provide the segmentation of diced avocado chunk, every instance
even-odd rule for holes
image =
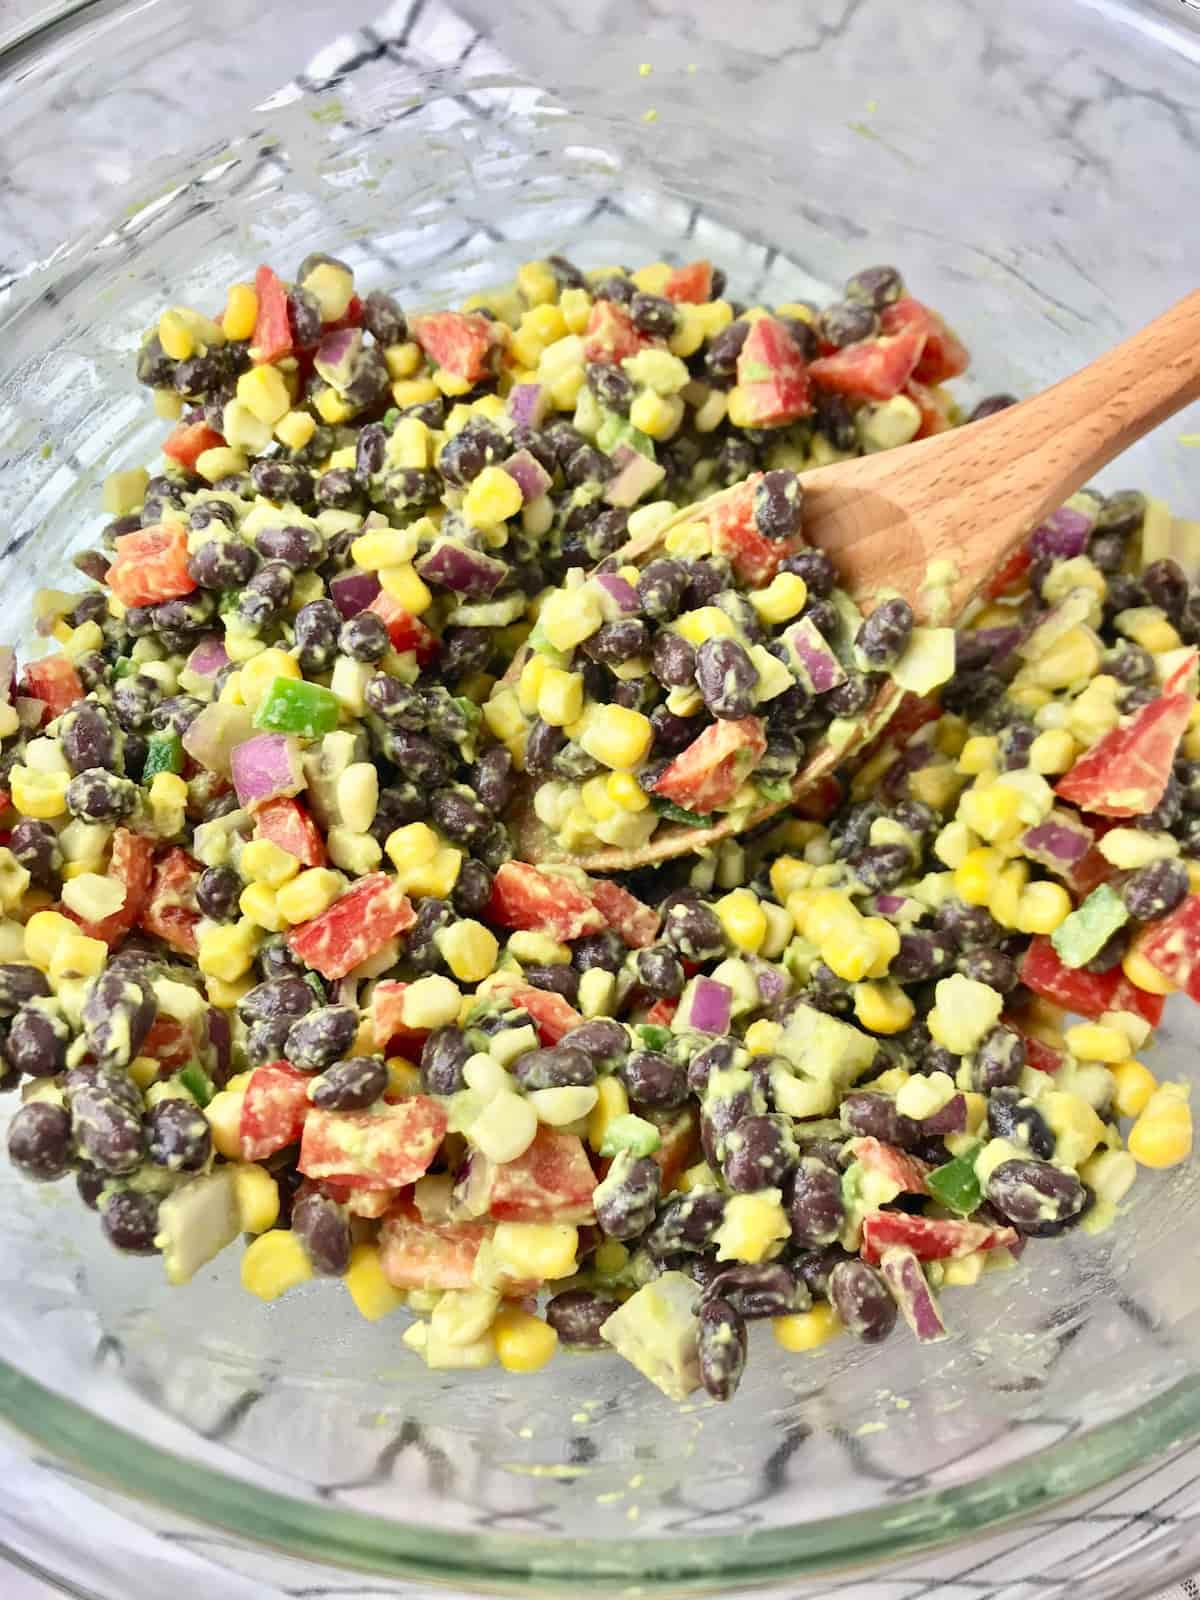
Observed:
[[[876,1041],[856,1028],[810,1006],[802,1005],[795,1009],[777,1043],[777,1049],[799,1070],[810,1078],[822,1078],[836,1085],[846,1086],[855,1081],[873,1063],[877,1050]]]
[[[951,628],[915,627],[912,632],[909,644],[892,669],[892,677],[899,686],[907,691],[923,695],[949,680],[954,675],[955,659],[955,631]]]
[[[654,462],[655,454],[653,442],[649,436],[636,427],[626,418],[602,408],[602,418],[596,436],[596,446],[610,456],[619,444],[626,443],[639,453]]]
[[[1113,934],[1129,920],[1129,914],[1120,896],[1112,886],[1106,883],[1097,887],[1051,934],[1052,946],[1065,966],[1079,969],[1095,957]]]
[[[682,1401],[700,1386],[698,1350],[699,1321],[695,1309],[699,1292],[695,1281],[679,1271],[670,1271],[642,1287],[605,1321],[600,1330],[601,1337],[671,1399]]]
[[[624,1151],[635,1157],[651,1156],[661,1146],[661,1135],[659,1129],[652,1123],[634,1114],[625,1114],[615,1118],[606,1126],[600,1150],[601,1156],[612,1157]]]
[[[173,1191],[160,1205],[158,1243],[162,1251],[167,1280],[174,1286],[188,1283],[196,1272],[236,1239],[241,1228],[233,1166],[219,1168],[208,1175],[197,1176]]]

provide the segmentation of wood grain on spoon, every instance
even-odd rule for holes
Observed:
[[[881,586],[908,599],[918,623],[927,621],[932,592],[925,589],[931,562],[949,561],[954,580],[938,591],[954,616],[1013,548],[1107,463],[1180,408],[1200,398],[1200,290],[1194,291],[1136,335],[1046,391],[982,421],[896,449],[804,472],[804,539],[832,557],[840,585],[867,610]],[[704,849],[781,811],[785,804],[767,804],[750,818],[726,819],[708,829],[664,826],[638,851],[604,848],[571,859],[591,872],[624,870]],[[820,743],[792,782],[793,801],[811,789],[880,731],[902,696],[890,679],[863,718],[853,740],[835,750]],[[534,816],[528,790],[514,818],[518,852],[527,860],[564,859],[564,853]],[[650,538],[633,542],[618,553],[621,561],[639,563],[660,548],[665,535],[676,523],[701,519],[718,496],[684,509]],[[505,676],[514,682],[526,657],[522,651]]]

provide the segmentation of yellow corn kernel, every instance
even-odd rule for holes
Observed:
[[[631,774],[620,772],[611,772],[606,779],[606,788],[609,799],[621,809],[636,813],[645,810],[650,803],[648,794]]]
[[[551,305],[558,299],[558,283],[552,269],[545,261],[535,260],[523,264],[517,271],[515,280],[519,292],[530,306]]]
[[[226,1010],[233,1009],[254,984],[253,975],[248,975],[231,983],[210,975],[205,979],[205,987],[208,1000],[213,1005]]]
[[[617,1077],[602,1077],[598,1083],[598,1099],[588,1118],[587,1141],[593,1150],[599,1151],[610,1123],[619,1117],[628,1114],[629,1102],[625,1087]]]
[[[1121,1117],[1138,1117],[1145,1108],[1158,1086],[1158,1082],[1153,1073],[1141,1062],[1135,1059],[1125,1059],[1111,1066],[1111,1071],[1115,1082],[1114,1107]]]
[[[738,630],[727,612],[716,606],[705,606],[679,616],[674,623],[674,630],[694,646],[698,647],[708,640],[721,637],[732,637]]]
[[[217,1093],[203,1110],[210,1128],[214,1149],[228,1160],[237,1161],[241,1158],[240,1125],[244,1096],[243,1090],[228,1088]]]
[[[587,753],[607,767],[614,769],[632,769],[647,755],[653,735],[653,728],[648,718],[640,713],[621,706],[609,705],[597,707],[579,736],[579,742]]]
[[[432,593],[410,562],[380,569],[377,575],[383,589],[413,616],[421,616],[432,603]]]
[[[1130,1043],[1121,1030],[1096,1023],[1080,1023],[1066,1029],[1065,1038],[1069,1050],[1078,1060],[1115,1064],[1126,1059]]]
[[[971,905],[986,905],[994,891],[999,880],[1003,859],[997,850],[984,846],[969,850],[954,870],[954,888],[959,897]]]
[[[1017,905],[1015,926],[1019,932],[1031,934],[1048,934],[1053,932],[1071,912],[1072,904],[1069,894],[1062,886],[1048,881],[1038,881],[1029,884],[1020,895]]]
[[[388,460],[396,467],[423,469],[430,465],[432,444],[432,435],[426,423],[416,416],[404,416],[398,421],[388,442],[387,449]]]
[[[422,1092],[422,1081],[419,1067],[402,1057],[388,1057],[385,1063],[388,1070],[389,1078],[387,1093],[394,1096],[408,1096]]]
[[[654,262],[641,267],[631,274],[631,279],[636,288],[648,294],[662,295],[674,269],[669,264],[662,262]]]
[[[1193,894],[1200,893],[1200,861],[1189,860],[1184,863],[1188,876],[1189,892]]]
[[[701,558],[712,553],[712,540],[708,525],[702,521],[696,520],[686,522],[672,528],[665,536],[664,547],[669,554],[690,558]]]
[[[309,1257],[298,1235],[288,1230],[273,1229],[255,1238],[247,1248],[241,1263],[241,1284],[248,1292],[265,1301],[273,1301],[290,1289],[313,1278],[313,1270]]]
[[[108,948],[104,941],[77,934],[72,937],[67,937],[56,943],[50,959],[48,975],[53,985],[64,979],[92,977],[97,976],[104,968],[108,955]]]
[[[278,368],[270,364],[263,364],[246,371],[238,378],[236,389],[237,399],[259,420],[272,428],[291,410],[291,397],[283,375]]]
[[[563,290],[559,298],[559,306],[564,318],[568,332],[574,335],[581,335],[585,331],[591,313],[592,299],[585,289],[572,288]]]
[[[707,322],[699,306],[679,303],[676,307],[676,328],[667,341],[672,354],[685,359],[698,351],[707,335]]]
[[[793,856],[779,856],[772,864],[769,875],[773,893],[780,902],[786,902],[789,896],[798,889],[805,889],[811,880],[812,868],[808,862]]]
[[[418,550],[418,538],[411,526],[404,529],[373,529],[359,536],[351,545],[351,555],[356,565],[368,571],[377,571],[386,568],[399,566],[412,561]]]
[[[333,426],[349,421],[355,415],[355,409],[352,403],[332,388],[324,388],[313,397],[313,404],[324,422]]]
[[[155,1058],[143,1056],[137,1056],[130,1064],[128,1070],[131,1079],[143,1093],[158,1079],[160,1064]]]
[[[521,489],[513,477],[500,466],[487,466],[474,480],[464,498],[462,510],[467,521],[474,526],[495,526],[514,516],[520,511],[523,501]]]
[[[246,917],[234,925],[211,928],[199,935],[197,963],[202,973],[232,983],[241,978],[249,969],[254,960],[260,941],[258,926]]]
[[[164,420],[176,421],[181,417],[183,410],[183,397],[173,390],[156,388],[152,392],[152,404],[155,415]]]
[[[568,1276],[575,1271],[578,1246],[578,1229],[572,1224],[504,1222],[497,1225],[493,1238],[494,1262],[503,1274],[514,1281],[552,1280]]]
[[[833,929],[819,944],[822,960],[839,977],[851,982],[858,982],[865,978],[878,960],[875,942],[862,927],[860,918],[859,926],[848,925]]]
[[[285,925],[285,920],[278,906],[276,892],[265,883],[255,882],[244,887],[239,898],[239,907],[243,915],[260,928],[270,932],[280,932]]]
[[[24,947],[27,960],[44,971],[49,969],[56,945],[62,940],[78,936],[79,930],[78,925],[70,919],[57,912],[39,910],[29,917],[24,929]]]
[[[353,1246],[350,1263],[343,1280],[354,1304],[360,1315],[369,1322],[376,1322],[405,1304],[406,1294],[391,1284],[384,1273],[380,1251],[374,1243],[364,1242]]]
[[[534,307],[523,314],[520,325],[520,330],[529,330],[548,347],[567,336],[568,331],[563,311],[556,305],[541,305]]]
[[[1029,866],[1024,860],[1013,860],[1002,868],[987,903],[991,915],[1005,928],[1015,929],[1017,925],[1018,909],[1029,879]]]
[[[218,698],[218,703],[225,704],[244,705],[244,701],[241,693],[241,670],[239,669],[230,673],[223,686]]]
[[[316,420],[307,412],[291,410],[275,424],[274,433],[276,438],[291,450],[301,450],[310,442],[316,430]]]
[[[977,784],[964,793],[958,806],[958,817],[985,841],[1002,842],[1015,838],[1025,825],[1020,814],[1021,795],[1014,786],[994,782],[983,789]]]
[[[396,867],[399,882],[407,893],[445,898],[452,891],[463,861],[463,853],[451,847],[443,846],[435,833],[425,824],[415,823],[393,831],[386,840],[384,848]],[[434,849],[429,850],[429,835],[434,839]]]
[[[748,954],[756,954],[766,939],[767,931],[767,919],[757,896],[748,888],[739,888],[732,891],[714,904],[713,908],[719,919],[726,938],[735,949]]]
[[[644,389],[637,394],[630,408],[629,418],[632,425],[656,440],[664,441],[670,439],[678,430],[685,412],[685,403],[679,395],[662,396],[650,389]]]
[[[888,981],[869,981],[856,984],[854,998],[855,1015],[863,1027],[874,1033],[889,1035],[902,1031],[913,1020],[914,1008],[912,1001],[898,984]]]
[[[840,1335],[844,1328],[834,1309],[828,1302],[819,1302],[807,1311],[772,1319],[772,1330],[777,1343],[790,1352],[811,1352]]]
[[[885,919],[880,917],[863,918],[862,930],[874,944],[876,958],[865,975],[872,980],[885,978],[892,961],[898,953],[900,946],[900,935],[896,927]]]
[[[777,1189],[766,1189],[753,1193],[736,1193],[727,1202],[722,1223],[713,1237],[718,1246],[717,1261],[734,1260],[750,1264],[764,1260],[779,1241],[790,1236],[790,1226]]]
[[[764,1018],[756,1021],[750,1025],[746,1032],[744,1041],[747,1049],[753,1054],[773,1054],[783,1031],[779,1023]]]
[[[582,674],[550,666],[543,672],[537,698],[537,711],[542,720],[553,726],[564,727],[576,721],[582,713],[584,702],[584,682]]]
[[[394,382],[392,386],[392,396],[395,404],[402,409],[427,402],[438,398],[441,392],[437,384],[430,377],[407,377]]]
[[[402,1019],[405,1027],[413,1029],[429,1029],[445,1025],[457,1019],[463,997],[458,985],[446,978],[435,974],[417,980],[409,984],[403,996]]]
[[[239,870],[242,876],[252,882],[265,884],[272,889],[278,889],[298,874],[300,867],[299,859],[268,839],[250,841],[243,848],[239,861]]]
[[[1164,1082],[1154,1092],[1129,1133],[1127,1148],[1139,1165],[1157,1169],[1170,1167],[1185,1161],[1191,1155],[1193,1136],[1189,1102],[1190,1086],[1185,1083]]]
[[[261,1235],[274,1227],[279,1217],[280,1205],[279,1189],[276,1181],[264,1167],[252,1162],[238,1163],[234,1171],[234,1192],[242,1231]]]
[[[238,282],[229,287],[222,317],[222,328],[228,340],[242,341],[250,339],[254,332],[258,311],[258,297],[252,285],[244,282]]]
[[[523,714],[532,718],[537,712],[538,699],[546,673],[550,668],[550,661],[546,656],[535,652],[529,656],[522,668],[516,691],[517,700]]]
[[[957,760],[957,770],[961,773],[969,775],[979,775],[994,771],[998,763],[999,741],[994,735],[976,735],[966,739]]]
[[[222,477],[245,473],[248,468],[248,460],[242,451],[225,446],[218,446],[203,452],[196,458],[195,471],[210,484],[217,482]]]
[[[769,624],[778,624],[797,616],[807,602],[807,587],[802,577],[794,573],[780,572],[765,589],[751,592],[749,596],[752,605],[760,618]]]
[[[1155,606],[1133,608],[1119,614],[1116,624],[1118,631],[1152,654],[1179,648],[1182,640],[1161,609]]]
[[[943,755],[949,757],[958,757],[965,748],[968,741],[967,725],[964,718],[955,714],[944,713],[935,724],[934,743],[937,750]]]
[[[1148,961],[1142,952],[1139,939],[1135,937],[1122,959],[1122,969],[1126,977],[1137,987],[1150,994],[1165,995],[1175,992],[1177,986]]]
[[[499,952],[498,942],[489,929],[475,919],[464,919],[453,924],[439,939],[438,949],[454,977],[464,982],[476,983],[489,976],[495,967]]]
[[[492,1330],[497,1359],[505,1370],[515,1373],[530,1373],[538,1371],[551,1360],[557,1347],[558,1336],[554,1328],[542,1319],[514,1307],[509,1307],[500,1312],[493,1323]]]
[[[276,892],[276,907],[279,915],[291,925],[306,922],[322,914],[339,898],[346,885],[341,874],[328,868],[313,867],[300,873]]]
[[[66,792],[71,776],[65,771],[39,771],[19,764],[12,767],[10,777],[10,792],[13,805],[25,817],[46,820],[63,815],[67,811]]]
[[[607,784],[603,776],[598,776],[582,784],[580,791],[580,799],[589,817],[596,822],[603,822],[618,814],[619,809],[608,793]]]
[[[1073,736],[1065,729],[1047,729],[1034,739],[1029,752],[1029,762],[1033,771],[1046,776],[1064,774],[1073,765],[1080,748]]]
[[[186,360],[194,354],[196,346],[191,327],[188,322],[177,309],[172,308],[164,311],[160,316],[157,328],[158,336],[164,352],[171,360]]]

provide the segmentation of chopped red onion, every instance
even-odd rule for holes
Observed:
[[[948,1336],[936,1301],[927,1281],[920,1260],[909,1246],[892,1244],[881,1253],[880,1264],[884,1277],[902,1315],[919,1342],[937,1342]]]
[[[381,586],[375,573],[352,570],[334,577],[329,584],[330,595],[342,618],[349,618],[368,608],[379,593]]]
[[[508,575],[509,569],[506,563],[452,539],[446,538],[437,540],[429,552],[417,561],[416,569],[422,578],[451,590],[469,600],[489,599]]]
[[[528,449],[520,449],[502,463],[504,470],[517,482],[526,503],[535,500],[548,491],[553,481],[551,476]]]
[[[293,735],[261,734],[241,741],[233,750],[231,766],[233,782],[241,805],[248,806],[281,796],[294,795],[305,787],[299,742]]]

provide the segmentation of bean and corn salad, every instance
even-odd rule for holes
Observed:
[[[110,476],[102,545],[75,558],[89,590],[38,594],[42,655],[1,666],[0,1006],[11,1162],[34,1182],[70,1177],[117,1250],[156,1255],[177,1285],[237,1244],[244,1289],[270,1301],[314,1277],[339,1277],[364,1319],[414,1313],[400,1339],[432,1368],[537,1371],[557,1349],[615,1348],[670,1397],[733,1395],[745,1367],[748,1322],[767,1319],[784,1350],[811,1351],[841,1333],[878,1343],[902,1317],[920,1341],[946,1338],[938,1292],[1013,1263],[1032,1239],[1110,1226],[1139,1171],[1185,1161],[1193,1141],[1186,1084],[1158,1081],[1139,1058],[1174,988],[1200,999],[1200,587],[1200,530],[1135,492],[1078,494],[1005,562],[961,629],[918,629],[898,596],[855,614],[827,557],[804,543],[802,469],[934,433],[1013,403],[994,395],[964,419],[945,385],[967,366],[967,350],[888,266],[857,273],[834,305],[740,306],[708,262],[583,272],[561,256],[525,264],[512,288],[412,317],[388,294],[358,295],[346,265],[315,253],[286,282],[267,266],[231,288],[219,316],[172,306],[143,341],[136,370],[170,429],[160,470]],[[610,877],[519,860],[507,822],[520,784],[565,848],[645,845],[659,822],[781,800],[810,740],[860,715],[886,673],[909,691],[885,733],[803,803],[691,859]],[[730,514],[676,523],[651,560],[624,566],[618,553],[717,488]]]

